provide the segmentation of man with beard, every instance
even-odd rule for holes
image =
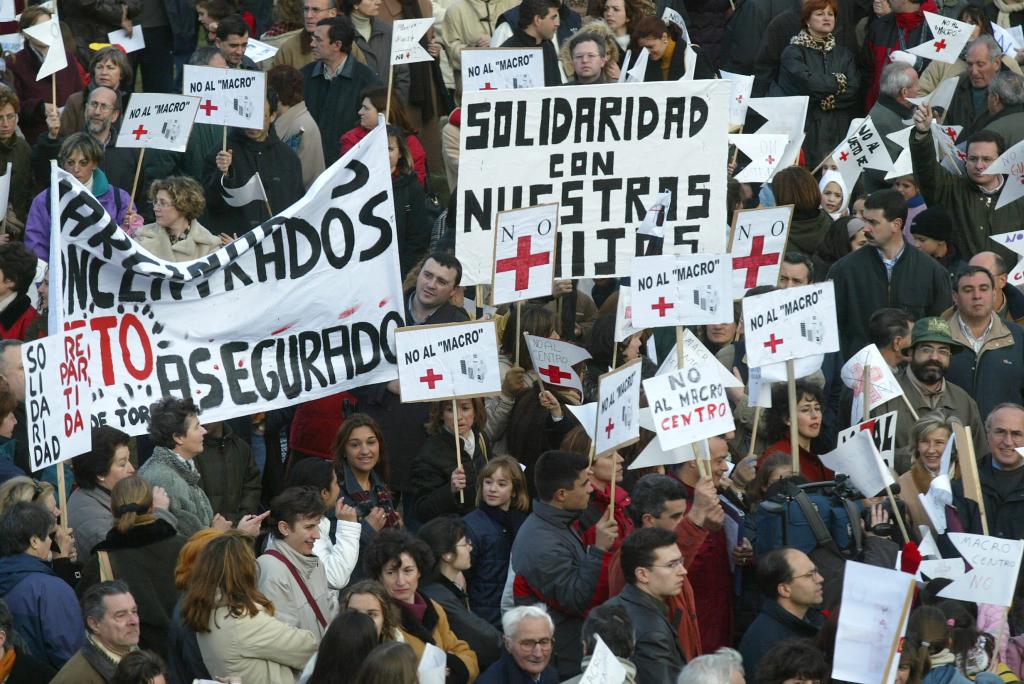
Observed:
[[[1006,403],[995,407],[986,420],[988,454],[978,462],[978,476],[984,501],[989,535],[1007,539],[1024,539],[1024,467],[1024,457],[1016,450],[1024,446],[1024,407],[1017,404]],[[983,530],[975,501],[965,498],[962,480],[958,479],[953,482],[953,501],[966,532],[982,534]]]
[[[891,411],[897,411],[895,469],[900,475],[910,469],[913,448],[912,429],[916,422],[908,407],[908,402],[920,416],[938,409],[943,409],[971,428],[976,453],[986,453],[981,418],[977,404],[964,389],[946,380],[952,357],[963,350],[963,346],[952,338],[949,322],[937,317],[919,319],[914,325],[911,336],[909,367],[897,379],[906,398],[898,397],[883,404],[872,411],[873,415],[879,416]]]

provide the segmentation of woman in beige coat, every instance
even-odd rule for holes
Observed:
[[[156,221],[141,227],[133,238],[155,257],[171,262],[185,262],[200,258],[217,250],[224,242],[201,225],[197,219],[205,209],[205,200],[201,186],[190,177],[172,176],[165,179],[154,181],[149,188],[149,198],[152,203]]]
[[[181,618],[184,626],[195,632],[203,661],[212,676],[223,681],[240,681],[246,684],[294,684],[299,672],[317,649],[317,640],[311,632],[293,627],[275,619],[273,605],[256,587],[256,560],[249,537],[235,530],[228,530],[208,543],[194,565],[182,603]]]
[[[897,480],[900,487],[899,497],[904,504],[915,528],[921,525],[928,525],[934,531],[934,527],[918,495],[927,493],[932,481],[940,474],[942,455],[947,443],[953,433],[953,418],[942,410],[923,414],[912,430],[913,460],[911,468]]]

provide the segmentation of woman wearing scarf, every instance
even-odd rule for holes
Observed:
[[[947,443],[952,436],[953,430],[952,418],[942,410],[921,416],[912,431],[913,462],[910,469],[899,477],[899,497],[906,506],[908,514],[915,528],[922,525],[928,525],[935,534],[934,526],[918,496],[927,493],[933,480],[940,474],[942,456]]]
[[[860,82],[860,78],[854,55],[849,49],[836,43],[834,35],[836,8],[835,0],[808,0],[801,11],[802,30],[791,41],[782,54],[778,79],[770,88],[769,96],[794,96],[805,95],[810,97],[805,129],[806,136],[803,147],[809,164],[816,164],[830,154],[834,148],[844,137],[852,120]]]

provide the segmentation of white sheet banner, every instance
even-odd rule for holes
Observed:
[[[265,72],[201,66],[185,65],[183,80],[183,94],[197,96],[200,100],[196,122],[252,129],[262,128],[264,123],[266,83]]]
[[[501,383],[498,367],[498,346],[494,320],[482,320],[462,323],[408,327],[397,330],[396,343],[399,362],[399,376],[402,402],[419,402],[461,397],[492,396],[501,392]]]

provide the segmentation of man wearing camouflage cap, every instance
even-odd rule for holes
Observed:
[[[912,329],[908,366],[897,378],[904,394],[919,416],[937,409],[943,409],[971,428],[977,454],[987,453],[981,417],[977,404],[963,389],[945,379],[953,355],[964,348],[953,339],[948,322],[938,317],[928,317],[917,320]],[[902,398],[895,398],[872,410],[872,415],[879,416],[891,411],[897,411],[895,469],[900,475],[909,469],[914,446],[911,435],[916,421]]]

